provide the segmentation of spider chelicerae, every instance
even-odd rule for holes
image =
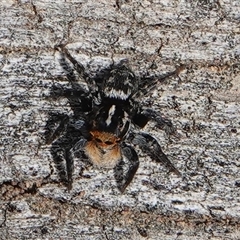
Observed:
[[[55,49],[59,51],[61,56],[60,63],[66,74],[70,84],[64,87],[56,84],[52,86],[51,95],[55,97],[67,97],[72,111],[72,115],[53,112],[49,113],[49,118],[46,125],[46,142],[51,145],[51,152],[61,181],[66,184],[68,190],[72,189],[74,166],[74,159],[85,162],[100,168],[109,168],[114,169],[114,174],[117,184],[118,189],[123,193],[132,180],[139,166],[139,157],[133,146],[138,146],[138,149],[146,153],[154,160],[163,164],[171,171],[179,175],[181,174],[174,166],[163,152],[157,140],[149,134],[140,130],[151,120],[155,121],[158,128],[163,129],[169,134],[175,133],[172,123],[150,108],[144,107],[141,98],[154,89],[157,83],[166,76],[157,79],[153,77],[137,77],[129,67],[127,61],[123,60],[99,71],[93,78],[87,73],[83,65],[75,60],[65,46],[59,46]],[[167,75],[177,74],[175,71]]]

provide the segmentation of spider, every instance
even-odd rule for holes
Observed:
[[[65,71],[70,83],[66,88],[54,84],[51,94],[58,97],[63,96],[68,99],[73,112],[70,116],[66,114],[54,113],[49,114],[49,118],[46,125],[46,139],[48,144],[51,144],[51,151],[54,161],[59,172],[60,179],[64,182],[69,190],[72,188],[74,167],[74,158],[100,168],[109,168],[114,169],[114,174],[119,191],[123,193],[132,180],[139,166],[139,158],[134,146],[138,146],[139,149],[147,154],[154,160],[162,163],[171,171],[180,176],[180,173],[174,166],[163,152],[157,140],[149,134],[140,130],[151,120],[155,121],[158,128],[163,129],[169,134],[173,134],[175,131],[171,121],[164,118],[158,113],[149,108],[142,106],[141,98],[154,88],[159,81],[151,77],[137,77],[134,73],[128,66],[127,60],[123,60],[99,71],[94,77],[90,77],[82,64],[76,61],[65,46],[59,45],[56,49],[61,53],[61,58],[60,63]],[[86,84],[79,84],[79,77],[81,81]],[[77,78],[75,72],[79,75]]]

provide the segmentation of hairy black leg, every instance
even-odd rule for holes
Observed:
[[[73,177],[74,169],[74,158],[80,159],[80,161],[81,161],[85,160],[84,149],[85,144],[87,140],[83,138],[78,141],[74,145],[71,149],[70,144],[74,142],[69,143],[69,139],[65,136],[61,138],[52,143],[51,152],[60,180],[65,186],[67,186],[69,192],[72,188]]]
[[[131,134],[130,139],[131,139],[133,144],[135,144],[139,146],[143,152],[147,153],[153,160],[163,163],[171,172],[173,172],[178,175],[181,176],[181,174],[174,166],[163,152],[159,144],[155,138],[148,134],[144,133],[139,133],[135,134]]]
[[[57,46],[56,49],[58,49],[60,53],[61,59],[60,57],[59,62],[66,75],[68,80],[71,85],[71,87],[68,85],[54,84],[51,90],[51,96],[56,97],[66,97],[68,100],[72,110],[73,110],[75,116],[80,116],[84,112],[88,112],[92,110],[92,97],[91,92],[86,85],[87,82],[87,86],[90,80],[88,82],[88,75],[86,74],[83,66],[77,62],[63,46]],[[80,74],[82,81],[79,80],[74,71],[74,69]],[[71,63],[66,60],[69,59]],[[77,64],[77,70],[75,67]],[[73,68],[72,63],[74,66]]]
[[[53,158],[54,163],[60,180],[64,185],[68,185],[68,181],[66,165],[66,151],[63,145],[64,140],[61,138],[60,138],[52,144],[51,149],[50,151]]]
[[[61,55],[60,63],[63,69],[66,73],[70,81],[71,79],[73,82],[77,81],[77,80],[73,72],[73,70],[66,61],[65,56],[66,56],[73,65],[75,70],[78,72],[83,79],[86,79],[88,76],[85,71],[85,69],[83,65],[79,63],[74,59],[66,48],[65,49],[66,44],[60,44],[55,46],[55,50],[59,51]],[[69,74],[71,75],[68,75]]]
[[[163,129],[168,135],[173,134],[176,132],[176,131],[171,121],[163,117],[158,113],[151,109],[145,108],[147,109],[143,109],[133,117],[133,122],[137,125],[142,128],[146,125],[149,120],[156,122],[158,128]]]
[[[63,136],[65,133],[69,119],[67,115],[59,113],[49,113],[49,118],[46,124],[45,129],[45,136],[46,144],[52,144],[50,151],[59,177],[61,182],[65,184],[67,183],[67,176],[66,165],[65,161],[66,155],[65,146],[67,141],[65,137]]]
[[[92,99],[90,94],[89,93],[81,84],[77,83],[71,84],[71,86],[69,86],[69,84],[64,85],[59,83],[54,83],[54,84],[51,89],[50,94],[47,98],[51,98],[57,100],[63,98],[69,99],[68,100],[68,101],[72,110],[73,111],[75,116],[81,116],[83,113],[88,112],[92,110]],[[71,82],[71,79],[68,80]]]
[[[68,151],[67,150],[66,157],[66,161],[67,179],[67,187],[69,191],[72,189],[73,176],[74,170],[74,158],[76,158],[80,159],[80,161],[84,159],[84,148],[87,141],[86,139],[82,138]]]
[[[72,85],[74,82],[77,82],[77,79],[74,73],[74,70],[66,60],[64,53],[61,50],[63,49],[59,48],[61,49],[57,49],[60,50],[60,57],[61,57],[59,61],[59,62],[67,77],[70,83],[71,81]]]
[[[69,120],[69,118],[67,115],[59,113],[49,113],[49,117],[46,124],[45,129],[45,138],[46,144],[48,144],[52,143],[55,139],[59,138],[62,133],[66,130],[67,124]]]
[[[74,68],[80,76],[87,84],[90,88],[90,92],[92,93],[96,91],[97,89],[97,87],[95,81],[89,77],[85,70],[84,66],[75,59],[74,58],[70,53],[65,46],[61,45],[57,46],[61,49],[61,53],[65,55],[69,61],[73,64]]]
[[[174,71],[167,72],[163,74],[156,76],[143,76],[141,77],[139,83],[140,81],[139,88],[140,90],[136,96],[136,97],[140,98],[148,94],[153,91],[156,87],[156,85],[163,82],[170,77],[175,76],[179,78],[179,73],[186,67],[183,65],[181,65],[177,67],[176,68]]]
[[[121,193],[123,193],[127,187],[131,182],[137,170],[139,165],[139,161],[138,156],[136,152],[131,146],[124,144],[124,146],[122,148],[122,152],[125,157],[127,161],[127,163],[124,161],[123,160],[119,162],[119,163],[114,169],[114,174],[117,184],[117,186]]]
[[[74,167],[74,162],[73,158],[71,154],[71,150],[70,150],[66,152],[66,165],[67,181],[67,185],[66,183],[68,191],[70,191],[72,188],[73,179]]]
[[[48,144],[52,143],[50,151],[60,180],[63,184],[67,186],[68,190],[70,190],[72,185],[72,177],[74,169],[74,163],[72,155],[73,152],[76,152],[76,148],[77,149],[81,150],[79,136],[83,136],[83,133],[87,132],[84,120],[80,120],[76,121],[74,119],[70,119],[67,115],[58,113],[50,113],[49,118],[45,127],[45,135],[46,143]]]

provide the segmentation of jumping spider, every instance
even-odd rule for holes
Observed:
[[[72,188],[72,177],[74,169],[74,158],[84,161],[101,168],[109,168],[114,169],[114,175],[117,182],[118,189],[123,192],[132,180],[139,166],[139,162],[138,155],[132,146],[137,145],[141,150],[149,155],[154,160],[162,163],[168,167],[170,171],[180,175],[179,171],[177,170],[162,151],[160,146],[156,139],[150,135],[139,130],[145,126],[150,119],[157,123],[157,127],[163,129],[169,134],[173,133],[174,129],[172,123],[153,110],[142,106],[141,98],[154,88],[160,80],[149,77],[140,78],[136,76],[127,65],[127,61],[123,60],[100,71],[94,77],[90,77],[86,72],[82,64],[76,61],[64,46],[58,46],[57,49],[61,55],[61,59],[60,63],[65,71],[70,82],[70,88],[64,88],[54,85],[51,93],[56,96],[63,96],[67,97],[73,112],[72,116],[51,113],[46,126],[46,133],[47,143],[52,144],[51,149],[52,154],[61,179],[67,186],[69,190]],[[80,85],[78,80],[74,74],[74,70],[78,72],[80,78],[85,85]],[[72,64],[74,69],[69,66]]]

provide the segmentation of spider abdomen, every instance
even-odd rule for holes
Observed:
[[[135,75],[131,70],[126,64],[127,62],[123,60],[110,71],[106,76],[103,83],[102,89],[104,93],[105,97],[121,100],[126,100],[128,99],[135,93],[138,86],[138,80]]]

